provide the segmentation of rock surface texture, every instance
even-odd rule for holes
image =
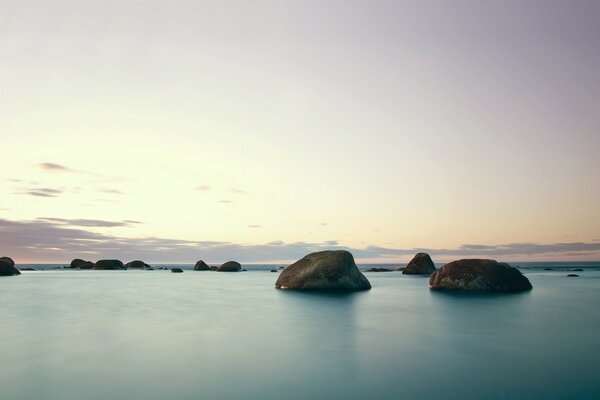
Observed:
[[[93,270],[117,270],[124,269],[124,265],[122,261],[118,260],[112,260],[108,259],[106,260],[101,260],[97,261],[94,265]]]
[[[499,263],[495,260],[483,259],[463,259],[449,263],[432,273],[429,282],[429,288],[439,290],[449,290],[469,292],[519,292],[533,289],[532,285],[526,277],[522,275],[519,270],[505,263]]]
[[[210,269],[210,268],[202,259],[195,264],[194,269],[196,271],[209,271]]]
[[[429,275],[436,270],[435,266],[429,254],[425,253],[417,253],[413,258],[402,271],[403,275],[404,274]]]
[[[217,271],[220,272],[237,272],[241,271],[241,264],[235,261],[228,261],[218,267]]]
[[[0,276],[7,276],[20,275],[20,270],[15,267],[15,263],[14,262],[11,258],[7,257],[1,257],[0,260]]]
[[[356,265],[352,254],[347,251],[341,250],[334,251],[324,251],[312,253],[306,256],[283,270],[276,281],[275,287],[279,289],[329,290],[367,290],[372,288],[368,280],[359,270]]]

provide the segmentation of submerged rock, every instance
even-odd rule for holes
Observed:
[[[505,263],[499,263],[495,260],[483,259],[463,259],[449,263],[432,273],[429,282],[430,289],[465,291],[472,292],[517,292],[531,290],[532,286],[528,279],[517,269]]]
[[[0,260],[0,276],[9,276],[20,275],[20,270],[15,267],[15,263],[14,262],[10,257],[1,257]]]
[[[125,267],[127,269],[152,269],[152,267],[144,262],[139,260],[135,260],[125,264],[124,268]]]
[[[579,275],[575,274],[568,274],[567,277],[579,277]]]
[[[209,271],[210,269],[210,268],[202,259],[195,264],[194,269],[196,271]]]
[[[402,272],[404,274],[430,275],[432,273],[436,270],[435,266],[429,254],[425,253],[417,253],[413,258],[407,265]]]
[[[270,272],[278,272],[278,270],[276,269],[271,269]]]
[[[70,266],[71,268],[82,269],[93,269],[94,265],[94,263],[90,261],[86,261],[81,259],[74,259],[73,261],[72,259]]]
[[[283,270],[275,283],[275,287],[279,289],[336,290],[367,290],[371,288],[369,281],[359,270],[356,265],[352,254],[344,250],[338,250],[334,251],[324,251],[312,253],[306,256]]]
[[[241,264],[235,261],[228,261],[218,267],[217,271],[220,272],[237,272],[241,271]]]
[[[183,273],[183,270],[180,268],[171,268],[171,272],[174,273]]]
[[[93,270],[117,270],[124,269],[124,265],[122,261],[118,260],[111,259],[107,259],[105,260],[101,260],[97,261],[94,265]]]
[[[391,269],[383,268],[378,268],[374,267],[364,271],[367,272],[389,272],[393,271]]]
[[[21,270],[19,271],[36,271],[36,269],[29,267],[24,267],[19,269]]]
[[[581,268],[574,268],[576,269],[572,269],[571,271],[577,272],[581,272],[585,271]]]

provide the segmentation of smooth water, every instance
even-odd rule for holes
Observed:
[[[530,293],[507,295],[455,295],[428,291],[427,278],[402,275],[398,272],[365,273],[374,289],[348,295],[274,290],[277,274],[259,269],[241,273],[145,271],[46,271],[24,272],[21,276],[0,278],[0,398],[9,400],[158,399],[469,399],[600,399],[600,345],[600,270],[593,268],[578,273],[580,278],[567,278],[565,271],[524,270],[534,287]]]

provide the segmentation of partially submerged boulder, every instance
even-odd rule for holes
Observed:
[[[196,271],[210,271],[210,267],[202,260],[200,260],[195,264],[194,269]]]
[[[94,265],[94,263],[90,261],[86,261],[81,259],[74,259],[73,261],[72,259],[70,266],[71,268],[82,269],[93,269]]]
[[[441,268],[432,273],[429,282],[429,288],[439,290],[448,290],[472,292],[517,292],[531,290],[532,286],[528,279],[517,269],[505,263],[500,263],[494,260],[484,259],[462,259],[446,264]]]
[[[152,269],[152,267],[144,262],[140,260],[134,260],[124,265],[125,269]]]
[[[275,283],[275,287],[279,289],[336,290],[366,290],[371,289],[371,285],[367,279],[359,270],[356,265],[352,254],[344,250],[337,250],[335,251],[324,251],[312,253],[306,256],[283,270]]]
[[[105,260],[100,260],[96,262],[93,268],[93,270],[117,270],[124,269],[124,265],[122,261],[118,260],[115,260],[107,259]]]
[[[1,257],[0,260],[0,276],[9,276],[20,275],[20,270],[15,267],[15,263],[14,262],[10,257]]]
[[[220,272],[237,272],[241,271],[241,264],[235,261],[228,261],[218,267],[217,271]]]
[[[436,270],[435,266],[429,254],[425,253],[417,253],[413,258],[402,271],[403,274],[428,275],[432,273]]]
[[[180,268],[171,268],[171,272],[174,273],[183,273],[183,270]]]

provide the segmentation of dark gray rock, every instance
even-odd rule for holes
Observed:
[[[432,273],[429,282],[430,289],[445,290],[450,290],[472,292],[517,292],[531,290],[532,286],[528,279],[518,270],[505,263],[499,263],[495,260],[481,259],[463,259],[449,263]]]
[[[356,265],[352,254],[344,250],[337,250],[335,251],[324,251],[312,253],[284,269],[279,276],[274,287],[281,289],[333,290],[367,290],[372,287],[366,277],[360,272]]]
[[[214,266],[210,266],[209,269],[210,267],[210,271],[217,271],[218,269],[218,267]]]
[[[152,267],[144,262],[140,260],[134,260],[124,265],[125,269],[152,269]]]
[[[15,267],[15,263],[14,262],[10,257],[1,257],[0,260],[0,276],[9,276],[20,275],[20,270]]]
[[[576,269],[572,269],[571,271],[577,272],[581,272],[585,271],[581,268],[574,268]]]
[[[195,264],[194,269],[196,271],[210,271],[210,268],[202,259]]]
[[[270,272],[278,272],[278,270],[276,269],[271,269]]]
[[[124,265],[122,261],[118,260],[108,259],[104,260],[101,260],[97,261],[94,265],[93,270],[117,270],[124,269]]]
[[[218,267],[217,271],[220,272],[240,272],[241,270],[241,264],[235,261],[228,261]]]
[[[579,277],[579,275],[575,274],[568,274],[567,277]]]
[[[72,259],[70,266],[71,268],[82,269],[93,269],[94,265],[94,263],[90,261],[86,261],[81,259],[74,259],[73,261]]]
[[[19,271],[36,271],[36,269],[29,267],[24,267],[19,269],[21,270]]]
[[[404,274],[429,275],[436,270],[435,266],[429,254],[425,253],[417,253],[413,258],[407,265],[402,272]]]
[[[174,273],[183,273],[183,270],[180,268],[171,268],[171,272]]]

